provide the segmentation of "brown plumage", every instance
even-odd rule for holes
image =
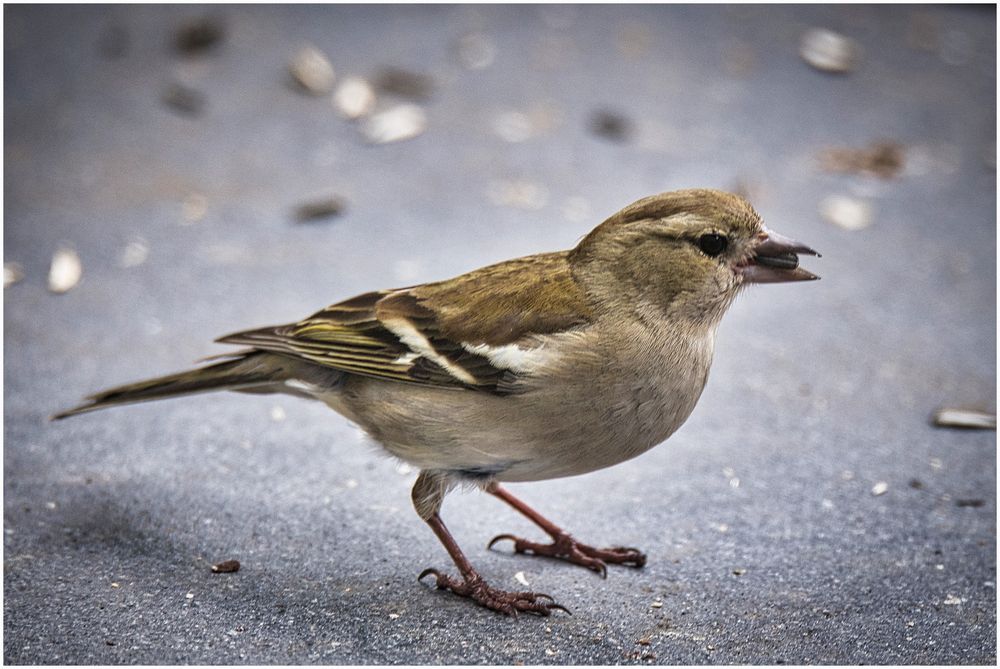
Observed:
[[[768,231],[747,201],[734,195],[706,189],[659,194],[632,204],[600,224],[572,250],[528,256],[484,267],[446,281],[366,293],[327,307],[296,323],[242,331],[217,340],[246,347],[225,360],[193,370],[112,389],[90,397],[87,403],[56,415],[55,419],[110,406],[212,390],[285,393],[320,400],[362,427],[389,452],[422,470],[413,490],[413,504],[444,544],[460,571],[459,579],[430,570],[438,585],[498,611],[546,614],[559,606],[534,593],[509,593],[486,585],[450,536],[438,513],[447,490],[463,481],[474,483],[523,512],[553,538],[553,544],[538,544],[511,537],[517,551],[556,556],[604,573],[607,562],[641,566],[646,558],[635,548],[596,549],[578,542],[505,491],[499,482],[536,480],[584,473],[634,457],[668,438],[690,414],[706,382],[714,348],[715,328],[743,284],[816,279],[798,266],[798,253],[815,254],[808,247]]]

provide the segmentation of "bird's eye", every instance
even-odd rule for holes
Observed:
[[[701,236],[698,241],[698,245],[701,251],[710,257],[714,257],[720,254],[726,250],[728,243],[727,238],[722,235],[713,233],[709,233]]]

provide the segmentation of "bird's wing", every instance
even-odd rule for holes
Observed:
[[[523,353],[543,345],[545,336],[586,326],[592,316],[584,295],[571,274],[565,253],[531,256],[486,267],[446,281],[401,289],[366,293],[328,307],[297,323],[236,333],[217,340],[223,343],[239,344],[291,356],[358,375],[451,388],[469,388],[502,394],[516,391],[517,379],[532,372]]]

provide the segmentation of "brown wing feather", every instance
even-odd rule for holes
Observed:
[[[590,312],[583,295],[574,281],[564,253],[526,257],[486,267],[446,281],[404,289],[366,293],[325,308],[298,323],[246,331],[220,338],[218,342],[244,345],[295,357],[359,375],[452,388],[469,388],[504,394],[517,391],[516,374],[493,364],[487,357],[468,351],[464,345],[486,344],[492,346],[514,343],[529,336],[563,331],[589,322]],[[420,339],[420,347],[405,343],[398,332]]]

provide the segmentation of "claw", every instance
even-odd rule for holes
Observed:
[[[510,540],[516,544],[520,538],[509,534],[501,534],[492,538],[488,544],[486,549],[491,550],[496,543],[503,540]]]
[[[433,568],[428,568],[423,570],[418,577],[418,582],[423,580],[426,576],[430,575],[434,575],[436,578],[440,578],[441,575],[439,571]]]

